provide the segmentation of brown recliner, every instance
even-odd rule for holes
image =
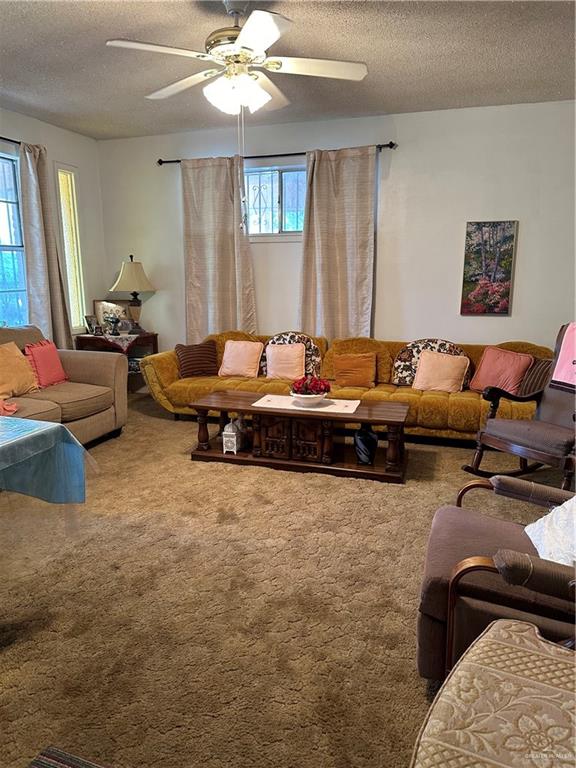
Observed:
[[[543,390],[523,396],[515,395],[496,387],[487,387],[481,395],[491,404],[485,427],[478,434],[477,445],[472,464],[462,466],[465,471],[487,478],[495,474],[514,476],[526,474],[547,464],[563,471],[562,489],[569,488],[574,477],[575,465],[574,449],[575,443],[575,408],[574,393],[567,388],[563,390],[550,380]],[[520,458],[520,468],[510,472],[492,473],[479,468],[486,446],[516,455]],[[534,419],[530,421],[496,418],[501,399],[523,402],[537,400],[538,406]],[[558,358],[568,324],[559,330],[556,342],[552,371]],[[528,459],[535,463],[528,465]]]
[[[523,586],[507,584],[511,560],[519,554],[530,559],[530,569],[535,572],[539,582],[566,583],[567,578],[574,578],[572,569],[539,558],[536,550],[520,524],[483,515],[478,512],[456,506],[444,506],[435,513],[430,533],[419,608],[417,638],[417,659],[420,676],[432,680],[443,680],[449,668],[492,621],[501,617],[534,623],[546,639],[560,641],[574,636],[574,600],[568,598],[563,588],[548,594]],[[483,487],[501,495],[534,503],[546,508],[561,504],[573,496],[570,492],[517,479],[497,476],[488,480],[472,482],[460,492],[457,504],[461,503],[464,494],[472,487]],[[493,559],[499,550],[509,550],[511,554]]]

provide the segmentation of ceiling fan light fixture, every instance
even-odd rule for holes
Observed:
[[[236,115],[240,113],[241,107],[247,107],[252,114],[262,107],[271,100],[271,96],[262,88],[258,84],[252,76],[246,73],[221,77],[203,88],[203,92],[207,100],[218,109],[227,114]]]

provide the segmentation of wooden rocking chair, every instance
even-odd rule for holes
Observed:
[[[497,475],[517,476],[527,474],[545,465],[559,468],[563,473],[562,489],[569,489],[573,480],[575,469],[574,447],[575,443],[575,401],[573,392],[551,387],[549,383],[543,390],[523,396],[515,395],[496,387],[487,387],[482,394],[484,399],[490,402],[490,409],[485,427],[479,432],[476,450],[471,465],[464,465],[462,469],[478,476],[487,478]],[[507,472],[498,471],[490,472],[479,468],[486,446],[518,456],[520,460],[520,468]],[[538,401],[538,407],[533,420],[501,419],[496,417],[501,398],[517,402]],[[556,364],[568,324],[560,329],[557,339],[552,370]]]

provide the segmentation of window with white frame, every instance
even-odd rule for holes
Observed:
[[[0,151],[0,326],[19,326],[28,324],[28,300],[26,284],[26,266],[22,232],[18,176],[18,156]]]
[[[249,235],[266,235],[299,233],[303,231],[306,190],[306,171],[303,165],[286,166],[250,167],[245,169],[245,185],[248,231]]]
[[[74,330],[78,330],[84,327],[85,307],[78,217],[75,169],[64,166],[56,167],[59,201],[60,219],[62,240],[66,270],[66,276],[70,313],[70,321]]]

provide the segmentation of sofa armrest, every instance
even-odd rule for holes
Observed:
[[[489,479],[488,481],[496,494],[531,503],[547,508],[560,505],[572,498],[575,495],[570,491],[548,486],[517,478],[496,475]]]
[[[484,389],[482,393],[482,398],[490,403],[490,408],[488,418],[495,418],[501,399],[506,399],[515,402],[521,403],[534,401],[539,402],[543,394],[543,390],[523,396],[513,394],[500,388],[491,386]]]
[[[141,360],[140,367],[144,378],[152,396],[160,405],[170,412],[175,413],[174,407],[166,394],[166,390],[169,386],[180,378],[178,360],[174,350],[147,356]]]
[[[454,566],[450,575],[448,590],[447,625],[446,629],[447,633],[446,638],[446,673],[453,667],[454,659],[455,609],[459,584],[462,578],[471,573],[479,571],[498,572],[492,557],[484,556],[471,556],[459,562]]]
[[[147,356],[141,360],[141,368],[148,372],[153,369],[159,384],[162,388],[166,388],[180,378],[178,360],[175,351],[171,350]]]
[[[74,350],[58,350],[59,356],[66,374],[71,382],[90,384],[108,387],[113,390],[115,413],[115,427],[119,428],[126,424],[127,418],[127,392],[128,360],[124,354],[112,352],[101,352]]]
[[[508,584],[523,586],[534,591],[573,602],[575,594],[576,579],[573,568],[565,565],[547,560],[525,553],[521,553],[510,550],[498,550],[494,556],[494,564],[502,577]]]

